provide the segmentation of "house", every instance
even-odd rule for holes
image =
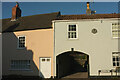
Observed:
[[[60,12],[51,13],[20,17],[22,12],[20,8],[18,2],[12,9],[12,18],[4,19],[2,19],[2,26],[3,24],[2,31],[2,64],[3,62],[2,69],[2,73],[3,77],[6,76],[11,75],[32,76],[39,76],[43,78],[48,78],[55,77],[60,78],[64,77],[68,78],[70,77],[67,75],[71,75],[77,73],[78,78],[84,77],[85,78],[95,76],[119,76],[120,74],[119,68],[120,68],[119,54],[120,54],[119,46],[120,30],[120,23],[118,22],[120,17],[120,14],[95,14],[95,11],[92,11],[89,7],[89,3],[87,3],[87,7],[86,14],[80,15],[61,15]],[[83,74],[85,76],[80,76],[79,74]]]
[[[18,2],[12,9],[12,18],[4,19],[2,21],[2,60],[2,73],[3,77],[5,76],[12,75],[31,76],[39,76],[43,78],[51,78],[52,75],[53,77],[53,56],[54,48],[53,50],[54,44],[53,31],[54,31],[52,27],[52,20],[57,18],[60,14],[59,12],[45,14],[41,14],[37,15],[27,16],[21,17],[21,14],[22,12],[20,8]]]
[[[86,72],[86,76],[110,76],[120,76],[120,55],[119,43],[120,33],[120,24],[119,22],[120,14],[91,14],[92,11],[91,11],[89,7],[89,3],[87,3],[87,7],[86,14],[80,15],[61,15],[58,20],[53,20],[54,32],[54,56],[55,59],[53,60],[55,61],[54,66],[54,73],[59,77],[63,77],[67,75],[72,74],[76,72]],[[78,56],[84,55],[83,54],[87,56],[86,59],[87,62],[82,64],[86,65],[87,63],[87,67],[80,65],[80,56],[78,59]],[[80,68],[81,67],[84,69],[86,69],[86,71],[79,70]],[[71,57],[73,58],[71,61]],[[69,55],[69,59],[68,57]],[[74,60],[74,64],[73,62]],[[76,69],[77,67],[77,71]]]

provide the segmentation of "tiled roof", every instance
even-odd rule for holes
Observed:
[[[62,15],[56,20],[69,20],[82,19],[96,19],[109,18],[120,18],[120,14],[97,14],[89,15],[83,14],[81,15]]]
[[[17,20],[15,21],[11,21],[11,18],[6,19],[2,19],[2,32],[12,32],[19,31],[30,30],[41,29],[45,29],[52,28],[52,20],[56,19],[60,14],[60,12],[56,12],[54,13],[42,14],[29,16],[21,17]]]
[[[86,19],[96,19],[111,18],[120,18],[120,14],[102,14],[86,15],[87,14],[79,15],[60,15],[60,12],[56,12],[54,13],[42,14],[29,16],[21,17],[17,20],[15,21],[11,21],[11,18],[6,19],[2,19],[2,32],[12,32],[19,31],[30,30],[41,29],[45,29],[52,28],[52,20],[71,20]]]

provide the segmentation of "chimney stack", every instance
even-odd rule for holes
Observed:
[[[87,6],[86,15],[91,15],[91,11],[89,2],[87,2]]]
[[[19,18],[20,16],[21,18],[21,9],[19,8],[19,4],[20,3],[16,2],[16,7],[15,5],[12,9],[12,16],[11,21],[17,21],[15,20]]]
[[[90,7],[89,2],[87,2],[87,9],[91,9],[88,7]]]

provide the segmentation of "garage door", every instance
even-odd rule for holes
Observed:
[[[40,77],[45,78],[50,78],[51,76],[51,58],[40,58],[40,67],[39,74],[40,72]]]

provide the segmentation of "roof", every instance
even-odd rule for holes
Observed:
[[[102,14],[86,15],[87,14],[79,15],[60,15],[60,12],[56,12],[54,13],[42,14],[29,16],[21,17],[17,20],[15,21],[11,21],[11,18],[6,19],[2,19],[2,32],[10,32],[21,31],[28,30],[43,29],[47,29],[52,28],[52,20],[71,20],[86,19],[98,19],[113,18],[120,18],[120,14]]]
[[[120,18],[120,14],[97,14],[89,15],[83,14],[81,15],[62,15],[56,20],[70,20],[83,19],[99,19],[112,18]]]
[[[28,30],[43,29],[47,29],[52,28],[52,20],[56,19],[60,14],[60,12],[56,12],[54,13],[42,14],[29,16],[21,17],[17,20],[15,21],[11,21],[11,18],[6,19],[2,19],[2,32],[10,32],[21,31]]]

